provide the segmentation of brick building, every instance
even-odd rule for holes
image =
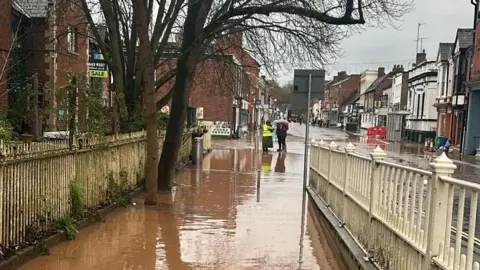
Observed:
[[[367,127],[371,127],[380,125],[385,126],[387,121],[388,107],[390,106],[389,101],[389,96],[392,92],[392,85],[394,76],[398,74],[403,74],[404,70],[403,66],[395,65],[393,69],[389,73],[385,74],[383,68],[379,68],[378,73],[380,76],[369,86],[365,92],[365,101],[364,105],[365,109],[365,114],[369,116],[370,122],[366,123]]]
[[[44,130],[65,129],[64,91],[60,88],[69,82],[68,73],[81,74],[86,75],[88,58],[87,26],[81,8],[76,4],[69,1],[56,1],[40,0],[36,1],[24,0],[2,0],[0,18],[2,18],[0,33],[1,37],[0,48],[4,54],[9,54],[10,63],[6,66],[24,67],[18,72],[11,69],[1,79],[9,82],[0,86],[0,93],[10,92],[0,98],[0,108],[3,113],[7,110],[5,97],[23,89],[26,83],[32,84],[32,77],[37,73],[39,85],[39,104],[41,108],[57,108],[44,115],[41,120]]]
[[[190,95],[189,106],[199,108],[203,108],[203,121],[210,121],[214,123],[213,135],[221,135],[230,136],[247,130],[253,126],[255,119],[253,111],[253,100],[261,96],[260,78],[259,74],[260,66],[243,48],[242,33],[235,33],[226,38],[218,41],[219,48],[216,48],[214,57],[210,57],[197,64],[192,90]],[[157,69],[156,73],[157,79],[175,66],[175,59],[170,59]],[[171,88],[174,80],[171,80],[168,84],[164,85],[158,92],[157,101]]]
[[[325,98],[322,103],[322,118],[328,118],[331,124],[335,125],[338,122],[343,122],[343,117],[342,112],[346,102],[347,98],[353,94],[351,93],[356,93],[359,91],[360,83],[360,75],[354,74],[348,75],[345,71],[341,71],[329,82],[326,85],[325,94]]]

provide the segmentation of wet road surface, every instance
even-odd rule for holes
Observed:
[[[325,236],[314,222],[302,189],[303,155],[303,144],[293,141],[289,145],[289,154],[272,153],[264,154],[253,150],[253,145],[247,141],[213,141],[214,151],[206,157],[202,169],[193,166],[179,173],[176,177],[177,187],[175,192],[159,194],[160,203],[156,206],[146,206],[142,204],[142,197],[135,198],[135,205],[120,209],[108,216],[106,222],[88,227],[80,232],[76,240],[62,243],[51,250],[51,256],[37,257],[19,269],[68,269],[73,270],[100,269],[223,269],[346,269],[338,256],[327,243]],[[257,189],[256,170],[262,170],[260,185]]]

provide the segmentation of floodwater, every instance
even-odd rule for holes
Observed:
[[[263,154],[252,149],[252,144],[244,141],[214,141],[215,150],[204,159],[203,168],[190,167],[176,175],[178,185],[175,192],[159,194],[160,203],[156,206],[146,206],[142,204],[142,195],[134,199],[135,204],[118,210],[106,217],[106,222],[87,227],[79,233],[76,240],[62,243],[51,250],[51,255],[36,258],[19,269],[64,269],[77,270],[94,269],[98,270],[135,269],[294,269],[346,269],[339,256],[327,243],[325,235],[312,217],[312,213],[302,189],[303,156],[299,154],[303,148],[300,143],[293,142],[289,145],[293,151],[286,154],[273,153]],[[261,170],[261,180],[257,186],[257,170]]]

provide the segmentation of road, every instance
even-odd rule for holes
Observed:
[[[312,213],[302,189],[303,157],[303,146],[300,140],[291,140],[288,154],[272,152],[265,154],[254,150],[252,142],[245,140],[213,141],[213,152],[206,157],[201,167],[191,166],[176,175],[178,185],[173,193],[159,193],[160,203],[156,206],[146,206],[142,204],[142,195],[134,199],[135,204],[118,210],[107,217],[106,221],[86,228],[79,233],[76,240],[62,243],[51,250],[51,255],[34,259],[19,269],[79,270],[92,269],[98,270],[135,269],[276,269],[346,269],[336,252],[328,245],[324,234],[312,218]],[[257,189],[256,172],[262,168],[260,185]]]

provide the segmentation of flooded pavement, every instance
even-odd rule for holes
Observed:
[[[253,144],[245,141],[213,141],[214,151],[205,158],[202,168],[190,167],[176,175],[178,185],[175,192],[159,194],[160,203],[156,206],[143,206],[141,196],[134,199],[135,205],[120,209],[108,216],[106,222],[88,227],[79,233],[76,240],[62,243],[51,250],[51,256],[37,257],[19,269],[72,269],[106,269],[110,270],[123,269],[318,269],[347,269],[336,253],[327,243],[325,236],[312,219],[312,214],[302,188],[303,158],[303,145],[293,140],[289,145],[291,151],[286,154],[271,153],[266,154],[253,150]],[[261,182],[257,188],[256,170],[261,170]]]
[[[353,135],[349,135],[340,129],[332,128],[321,128],[314,126],[310,126],[310,139],[321,140],[328,142],[334,140],[341,148],[347,145],[350,141],[355,144],[357,148],[357,152],[367,155],[374,150],[377,145],[381,147],[388,154],[387,159],[395,163],[422,169],[429,170],[429,163],[436,157],[436,153],[428,154],[424,153],[424,145],[408,142],[397,143],[391,142],[387,142],[386,140],[372,139],[361,136]],[[453,177],[477,183],[480,183],[480,178],[476,176],[480,174],[480,160],[470,156],[466,157],[461,157],[457,155],[448,154],[458,167]],[[292,124],[289,130],[290,134],[298,138],[290,138],[290,140],[295,140],[302,141],[305,133],[305,125]]]

